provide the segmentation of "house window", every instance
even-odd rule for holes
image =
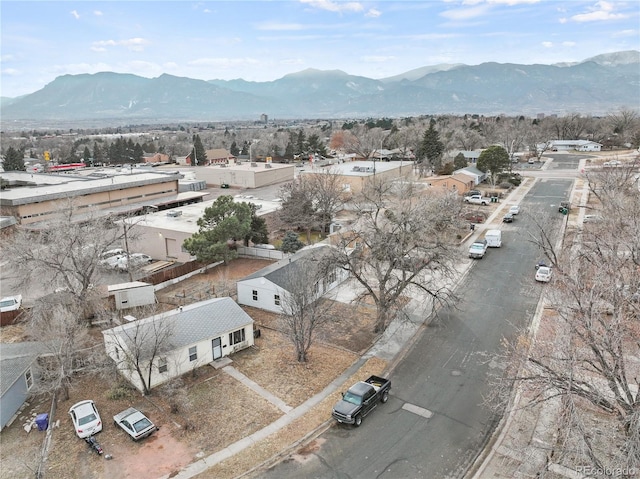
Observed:
[[[258,301],[258,291],[256,290],[252,290],[252,298],[254,301]]]
[[[337,275],[335,270],[328,274],[327,281],[328,284],[332,284],[336,282],[337,278]]]
[[[274,301],[275,305],[279,305],[281,304],[280,301],[280,295],[276,295],[278,294],[274,295]]]
[[[120,349],[117,347],[114,348],[116,359],[118,359],[119,361],[120,357]]]
[[[33,377],[31,369],[28,369],[25,373],[25,378],[27,390],[30,390],[33,386]]]
[[[166,358],[159,358],[158,365],[158,372],[161,373],[165,373],[168,371],[168,367],[167,360]]]
[[[245,330],[244,328],[231,333],[229,333],[229,341],[230,345],[234,345],[245,341]]]
[[[189,361],[195,361],[197,358],[197,346],[194,346],[189,348]]]

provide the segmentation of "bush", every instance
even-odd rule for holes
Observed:
[[[116,384],[107,391],[106,395],[107,399],[111,400],[115,400],[128,399],[132,396],[133,390],[131,386],[127,384]]]
[[[501,182],[498,186],[499,188],[504,189],[508,189],[512,188],[513,184],[508,181],[504,181],[506,182]]]

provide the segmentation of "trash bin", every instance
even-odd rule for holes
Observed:
[[[43,431],[47,430],[48,426],[48,415],[47,413],[37,414],[35,421],[39,431]]]

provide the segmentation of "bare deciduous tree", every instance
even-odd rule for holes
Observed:
[[[288,282],[289,286],[287,291],[282,291],[280,298],[283,314],[280,315],[279,320],[282,329],[293,344],[298,362],[307,362],[307,354],[320,329],[334,318],[330,301],[318,297],[324,289],[324,283],[335,281],[335,265],[329,262],[327,257],[316,254],[299,259],[296,263],[296,268]]]
[[[460,226],[461,203],[457,195],[418,195],[409,184],[398,184],[374,180],[368,184],[354,203],[359,217],[351,230],[343,235],[334,254],[334,261],[352,275],[364,288],[377,307],[376,332],[384,331],[401,304],[407,288],[417,288],[427,293],[433,300],[434,305],[445,302],[453,297],[446,281],[455,274],[454,264],[459,254],[455,245],[455,238]]]
[[[153,376],[161,372],[164,367],[175,367],[165,362],[165,354],[173,349],[172,340],[174,329],[172,321],[161,313],[110,329],[103,332],[108,355],[115,361],[117,369],[136,379],[136,386],[140,388],[145,395],[150,394],[152,388],[155,384]],[[153,308],[145,308],[147,312]]]
[[[35,390],[52,394],[57,392],[63,400],[69,399],[69,389],[74,377],[85,365],[90,356],[89,348],[91,343],[86,325],[82,320],[82,304],[78,302],[76,297],[69,292],[55,297],[44,298],[36,302],[29,314],[28,327],[30,336],[35,340],[42,342],[44,353],[39,360],[38,375],[39,379],[35,384]]]
[[[534,404],[560,398],[562,425],[556,446],[561,454],[578,464],[590,464],[602,470],[620,467],[640,468],[640,369],[636,360],[640,355],[639,327],[640,309],[640,193],[632,181],[632,173],[625,169],[613,169],[607,172],[586,175],[591,192],[590,207],[597,209],[601,218],[599,222],[586,223],[563,251],[556,251],[544,234],[539,237],[538,244],[554,262],[554,278],[546,291],[546,302],[554,309],[554,331],[550,334],[538,334],[531,350],[521,339],[513,344],[511,350],[519,365],[519,374],[510,374],[505,384],[520,384],[530,392]],[[610,419],[596,427],[587,425],[599,415]]]
[[[20,279],[19,286],[27,289],[33,281],[54,286],[70,292],[87,305],[91,299],[92,286],[99,274],[98,267],[101,253],[116,246],[120,246],[124,232],[123,228],[115,225],[112,218],[101,216],[95,211],[90,211],[80,219],[73,201],[61,201],[57,216],[53,218],[41,229],[19,228],[11,239],[2,246],[13,270]]]

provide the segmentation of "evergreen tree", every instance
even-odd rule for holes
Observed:
[[[287,231],[282,241],[281,250],[286,253],[294,253],[303,247],[305,245],[299,239],[297,234],[292,231]]]
[[[94,163],[102,163],[104,160],[103,150],[102,149],[97,141],[95,141],[93,147],[93,155]]]
[[[296,145],[297,153],[302,154],[307,152],[307,148],[306,137],[303,130],[299,130],[298,134],[296,136]]]
[[[455,170],[456,170],[467,167],[468,165],[467,161],[463,153],[458,153],[454,159],[453,164]]]
[[[439,139],[439,134],[435,128],[436,123],[434,119],[431,119],[429,128],[424,133],[423,139],[419,147],[418,154],[419,158],[418,161],[421,173],[423,173],[428,163],[431,166],[433,170],[437,171],[441,168],[442,162],[442,157],[444,150],[444,143]]]
[[[230,147],[230,151],[231,155],[236,156],[240,155],[240,151],[236,142],[237,141],[233,141]]]
[[[491,182],[495,187],[495,182],[498,175],[505,170],[510,168],[510,161],[508,152],[501,146],[494,145],[489,147],[480,154],[477,163],[477,168],[485,173],[489,173]]]
[[[134,147],[133,154],[134,162],[139,163],[143,161],[144,155],[144,151],[142,147],[139,143],[136,143]]]
[[[193,141],[194,145],[191,152],[190,157],[192,158],[194,166],[201,166],[206,164],[207,156],[203,145],[199,135],[193,135]]]
[[[83,162],[84,160],[85,164],[89,164],[91,160],[91,153],[88,147],[89,146],[85,146],[83,153]]]
[[[19,149],[17,150],[12,147],[9,147],[6,153],[4,162],[3,167],[5,171],[25,171],[26,167],[24,163],[24,149]]]
[[[251,209],[247,203],[236,203],[231,195],[224,195],[217,198],[211,206],[205,209],[204,214],[198,221],[199,231],[184,241],[184,248],[191,254],[197,257],[198,261],[209,262],[222,261],[226,263],[237,255],[235,251],[229,247],[229,241],[234,240],[244,239],[250,231],[251,225]]]
[[[266,221],[261,217],[257,216],[258,207],[252,203],[248,203],[251,210],[251,225],[249,233],[245,236],[244,240],[245,246],[249,246],[249,240],[255,244],[264,244],[268,243],[268,231]]]

